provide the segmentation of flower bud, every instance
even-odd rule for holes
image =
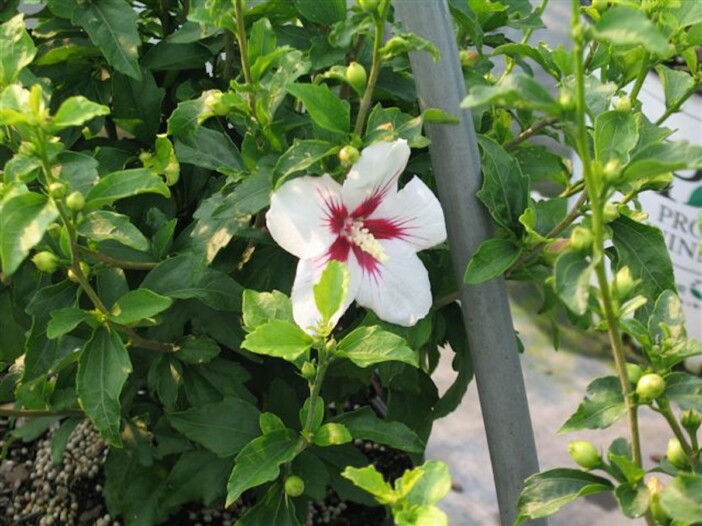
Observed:
[[[360,155],[358,149],[351,145],[347,145],[340,150],[338,156],[339,160],[343,166],[348,167],[352,165],[359,159]]]
[[[479,58],[479,54],[474,50],[462,49],[459,53],[459,58],[462,66],[467,67],[473,66],[477,62]]]
[[[650,495],[649,508],[655,520],[661,524],[668,524],[669,518],[663,509],[660,503],[660,495],[663,491],[664,487],[660,480],[657,477],[653,476],[647,480],[646,484],[649,490]]]
[[[346,81],[358,92],[362,92],[366,85],[367,81],[367,74],[364,66],[359,63],[354,61],[349,64],[346,70]]]
[[[631,100],[628,96],[619,97],[615,105],[615,110],[622,113],[626,113],[630,112],[632,107]]]
[[[603,177],[607,183],[612,184],[616,183],[619,179],[621,172],[621,165],[620,161],[616,159],[612,159],[605,164],[602,170]]]
[[[561,253],[568,249],[571,240],[562,238],[558,238],[547,245],[542,252],[542,259],[544,263],[550,266],[554,265],[557,258]]]
[[[575,99],[572,94],[569,90],[561,90],[558,96],[557,102],[561,107],[562,109],[567,111],[575,108],[576,103]]]
[[[52,198],[59,200],[63,198],[66,194],[67,188],[65,184],[61,182],[56,181],[49,184],[48,188],[49,194]]]
[[[693,409],[689,409],[682,412],[681,417],[681,423],[686,430],[692,435],[696,433],[700,426],[702,422],[702,415],[697,411]]]
[[[605,223],[609,223],[613,221],[619,217],[619,208],[617,204],[610,202],[605,204],[603,211],[603,218]]]
[[[626,298],[635,288],[640,281],[634,279],[628,266],[623,266],[616,274],[613,281],[613,288],[620,299]]]
[[[307,380],[310,381],[314,380],[316,373],[316,367],[313,363],[308,361],[303,364],[301,370],[301,376]]]
[[[581,226],[577,226],[572,230],[570,237],[570,246],[575,250],[580,251],[584,251],[590,248],[593,241],[593,237],[590,229]]]
[[[637,383],[636,388],[636,393],[643,402],[650,401],[662,395],[665,390],[666,384],[664,379],[659,375],[655,373],[650,373],[642,376]]]
[[[680,442],[677,438],[671,438],[668,442],[666,453],[666,456],[669,462],[674,466],[678,468],[684,469],[687,465],[687,457],[684,451]]]
[[[596,447],[590,441],[573,441],[568,444],[568,452],[575,462],[582,467],[588,469],[592,469],[598,467],[602,462],[600,454]]]
[[[59,264],[59,260],[57,256],[52,253],[48,251],[43,251],[36,254],[32,257],[32,261],[39,271],[49,274],[55,272],[58,268]]]
[[[378,0],[357,0],[358,3],[363,10],[367,12],[374,12],[378,9],[380,1]]]
[[[628,363],[626,365],[627,374],[629,379],[632,384],[637,384],[642,376],[642,369],[638,364]]]
[[[71,211],[76,212],[82,210],[85,204],[85,199],[81,192],[77,191],[74,191],[66,197],[66,205]]]
[[[298,497],[304,493],[305,485],[304,480],[298,476],[292,475],[287,477],[284,484],[284,489],[287,496],[292,497]]]

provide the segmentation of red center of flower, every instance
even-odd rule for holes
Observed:
[[[388,257],[379,241],[402,238],[405,233],[401,223],[388,218],[368,218],[378,207],[382,197],[376,194],[367,198],[350,213],[345,205],[340,202],[326,202],[327,208],[327,226],[337,236],[327,252],[328,259],[347,262],[350,253],[352,252],[362,269],[371,275],[379,275],[381,264],[387,261]]]

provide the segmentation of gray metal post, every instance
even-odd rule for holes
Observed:
[[[470,112],[458,108],[466,92],[447,0],[394,0],[396,18],[408,30],[434,43],[440,52],[440,61],[434,62],[430,54],[422,52],[413,53],[410,58],[420,104],[423,108],[436,107],[461,117],[460,125],[427,125],[426,132],[431,141],[430,153],[436,177],[439,197],[445,212],[448,235],[456,278],[460,286],[460,295],[483,416],[493,471],[502,526],[511,526],[516,518],[516,504],[525,478],[539,470],[528,406],[504,280],[495,279],[478,286],[461,285],[468,260],[482,241],[492,236],[493,227],[487,212],[476,196],[481,184],[480,161],[476,136]],[[546,525],[546,520],[530,523]]]

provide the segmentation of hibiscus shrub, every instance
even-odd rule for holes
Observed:
[[[445,524],[446,516],[433,505],[450,488],[447,467],[435,462],[408,472],[397,493],[368,484],[378,478],[354,441],[370,441],[403,451],[420,462],[433,421],[456,408],[472,375],[457,304],[432,308],[433,298],[456,289],[446,252],[443,213],[431,189],[433,180],[407,56],[414,48],[435,52],[428,43],[397,31],[384,35],[390,2],[347,8],[344,1],[154,2],[48,0],[31,16],[18,15],[16,1],[0,10],[0,160],[3,165],[0,210],[2,400],[11,404],[10,415],[54,414],[33,424],[69,431],[78,419],[88,417],[110,447],[105,464],[104,494],[110,513],[130,524],[160,524],[189,501],[231,505],[244,496],[249,509],[239,524],[304,524],[310,501],[324,499],[328,492],[369,506],[388,505],[409,524],[428,518]],[[438,347],[449,342],[457,381],[442,398],[430,376],[439,361]],[[425,482],[410,492],[419,475]]]

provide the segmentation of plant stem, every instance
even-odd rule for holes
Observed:
[[[255,112],[255,93],[248,56],[248,44],[245,27],[243,3],[242,0],[235,0],[234,4],[237,27],[236,37],[239,46],[241,63],[245,81],[248,86],[251,90],[249,94],[249,104],[252,114]]]
[[[639,72],[636,79],[634,86],[630,94],[630,98],[633,100],[636,100],[642,87],[644,81],[649,71],[650,55],[648,52],[644,52],[643,58],[641,63]]]
[[[388,15],[391,2],[388,0],[384,0],[381,5],[379,16],[374,20],[375,30],[373,48],[371,69],[365,90],[361,100],[354,129],[354,133],[360,136],[363,132],[366,118],[372,102],[372,98],[374,90],[382,65],[382,58],[380,54],[380,50],[383,44],[385,27],[385,22]]]
[[[131,270],[149,270],[154,268],[159,264],[155,262],[138,262],[122,260],[110,257],[82,246],[78,246],[79,251],[90,257],[92,257],[112,267],[113,267]]]
[[[527,140],[549,126],[557,122],[559,119],[548,117],[550,118],[543,118],[530,127],[522,131],[519,135],[509,142],[505,143],[504,148],[509,151],[515,148],[520,144]]]
[[[310,390],[310,402],[308,411],[302,432],[302,435],[306,441],[312,432],[312,425],[314,417],[315,409],[319,399],[319,396],[329,363],[329,352],[325,341],[325,345],[319,349],[318,356],[318,364],[316,374]]]
[[[574,41],[576,98],[576,146],[582,163],[586,189],[591,202],[593,245],[593,259],[605,317],[616,368],[626,406],[634,461],[637,466],[642,467],[642,459],[638,421],[637,406],[634,400],[632,386],[627,373],[624,347],[605,269],[605,250],[604,219],[603,214],[605,202],[601,190],[602,184],[593,171],[587,134],[585,92],[585,80],[583,39],[579,16],[580,4],[579,0],[573,0],[573,14],[571,25]],[[648,524],[654,524],[652,517],[647,513],[646,519]]]
[[[16,418],[32,418],[52,416],[79,416],[83,418],[84,414],[80,409],[72,410],[68,409],[64,410],[42,410],[20,409],[15,409],[10,406],[13,404],[4,404],[0,406],[0,416]]]
[[[694,452],[692,448],[688,443],[680,426],[671,409],[670,404],[667,399],[661,398],[657,400],[659,408],[659,413],[665,418],[687,457],[691,467],[694,469],[698,463]]]

